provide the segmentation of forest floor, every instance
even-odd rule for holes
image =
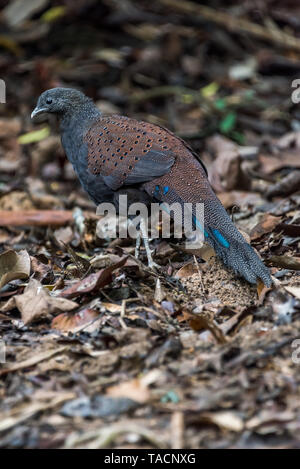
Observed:
[[[300,444],[300,209],[300,112],[292,97],[292,82],[300,73],[299,7],[296,1],[284,8],[274,0],[259,10],[242,1],[238,7],[221,1],[210,2],[208,10],[187,9],[185,1],[158,0],[151,2],[126,1],[125,9],[117,2],[64,2],[60,11],[52,1],[36,9],[14,17],[4,1],[2,20],[0,74],[7,85],[7,104],[0,104],[0,361],[0,448],[299,448]],[[234,221],[271,270],[274,282],[271,288],[250,285],[225,268],[208,247],[191,254],[176,240],[153,239],[154,259],[161,267],[156,273],[147,268],[145,252],[137,262],[134,258],[135,241],[128,239],[101,240],[96,234],[96,209],[83,192],[61,146],[56,122],[34,126],[29,117],[42,90],[56,86],[78,87],[94,99],[105,114],[118,113],[163,125],[188,141],[207,166],[211,184]],[[228,30],[229,17],[234,19]]]

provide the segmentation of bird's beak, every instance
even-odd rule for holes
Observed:
[[[31,115],[31,119],[33,119],[33,120],[39,115],[44,114],[42,113],[47,113],[47,109],[43,108],[36,107],[32,112]]]

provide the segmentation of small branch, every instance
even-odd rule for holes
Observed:
[[[26,211],[0,211],[0,227],[21,226],[45,226],[49,225],[56,226],[62,226],[68,223],[74,222],[73,215],[72,211],[56,210],[30,210]]]

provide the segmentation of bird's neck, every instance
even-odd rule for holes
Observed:
[[[100,117],[101,113],[95,105],[89,101],[85,104],[84,104],[79,107],[72,108],[71,110],[64,113],[60,120],[60,127],[62,133],[67,132],[69,130],[74,130],[74,128],[79,127],[82,129],[89,128],[90,124]]]

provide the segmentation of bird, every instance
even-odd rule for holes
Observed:
[[[225,265],[250,283],[255,284],[260,280],[269,288],[272,282],[270,272],[254,249],[245,239],[236,227],[210,185],[206,169],[196,153],[186,142],[164,127],[150,123],[119,115],[104,116],[91,99],[77,89],[59,87],[45,90],[39,97],[31,116],[34,122],[38,116],[53,114],[57,116],[59,121],[62,146],[84,189],[95,203],[110,202],[116,204],[117,196],[121,193],[130,193],[131,199],[155,201],[161,204],[170,204],[177,202],[182,206],[188,203],[195,204],[204,203],[204,225],[203,230],[205,239]],[[195,216],[193,222],[198,225]]]

